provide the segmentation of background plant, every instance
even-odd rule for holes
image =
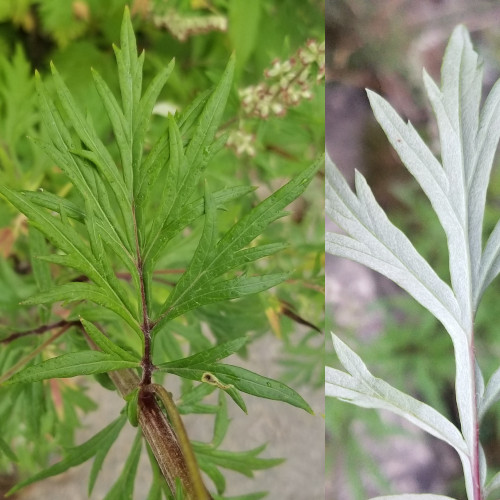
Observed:
[[[327,393],[369,407],[386,408],[402,415],[456,448],[463,463],[468,498],[483,498],[496,488],[495,478],[486,486],[486,468],[475,425],[478,411],[482,416],[495,400],[491,396],[495,386],[495,375],[485,390],[480,371],[475,369],[473,343],[472,322],[481,294],[497,273],[490,265],[495,261],[496,231],[491,236],[481,257],[481,233],[487,184],[499,133],[492,118],[497,100],[495,86],[479,115],[480,83],[481,72],[477,64],[477,58],[463,29],[455,30],[447,50],[442,71],[442,94],[427,75],[424,80],[438,121],[441,141],[443,168],[437,161],[410,125],[406,126],[384,100],[370,93],[371,103],[379,122],[410,172],[415,176],[429,199],[447,235],[452,291],[419,255],[406,237],[390,223],[374,199],[362,176],[357,173],[356,182],[358,197],[354,196],[334,166],[329,169],[329,213],[352,237],[330,234],[327,239],[327,249],[335,254],[355,259],[391,278],[434,314],[446,328],[452,339],[457,363],[456,382],[457,402],[463,434],[432,408],[392,388],[383,381],[373,378],[359,358],[336,337],[334,343],[342,363],[351,375],[330,368],[327,383]]]
[[[199,321],[201,317],[210,324],[212,332],[215,334],[219,341],[228,340],[228,334],[226,328],[230,327],[234,331],[234,326],[238,325],[240,330],[236,333],[244,334],[248,330],[256,330],[262,332],[266,326],[261,323],[263,322],[254,320],[244,325],[249,329],[245,330],[240,326],[242,315],[234,314],[235,310],[238,311],[238,307],[232,309],[228,308],[229,312],[226,325],[222,324],[220,314],[216,314],[216,309],[208,307],[198,311],[192,315],[187,315],[183,316],[183,320],[174,326],[172,326],[172,331],[175,331],[177,339],[187,339],[192,347],[193,352],[206,349],[210,345],[204,337],[201,331]],[[90,238],[92,242],[93,235],[87,234],[78,221],[82,221],[82,213],[87,213],[83,208],[79,213],[76,207],[85,205],[85,197],[81,198],[69,184],[63,184],[59,193],[63,196],[67,196],[67,198],[55,198],[50,195],[47,188],[40,192],[32,195],[23,195],[23,197],[31,196],[30,201],[21,200],[21,203],[28,203],[28,204],[36,199],[40,204],[40,200],[45,200],[44,202],[50,211],[55,211],[61,214],[61,224],[69,224],[69,227],[77,227],[77,233],[79,229],[83,231],[84,239]],[[77,267],[76,273],[56,267],[52,266],[51,265],[52,275],[46,272],[50,268],[38,259],[32,258],[32,264],[38,287],[42,290],[47,287],[48,283],[51,279],[55,278],[57,283],[64,283],[72,280],[76,286],[73,290],[88,290],[90,289],[84,287],[88,284],[80,281],[84,278],[85,272],[82,273],[82,269]],[[198,225],[192,233],[184,233],[183,238],[179,238],[175,241],[171,242],[171,251],[162,258],[161,265],[169,266],[172,269],[178,269],[174,265],[185,266],[188,261],[186,257],[193,253],[197,245],[201,233],[203,233],[200,223]],[[61,326],[62,328],[71,327],[77,327],[76,323],[79,315],[93,321],[104,321],[108,322],[106,332],[112,336],[119,336],[121,331],[123,330],[123,325],[119,323],[116,325],[116,319],[113,314],[108,315],[104,312],[102,310],[97,313],[93,312],[91,307],[89,308],[82,304],[75,309],[71,310],[70,316],[66,318]],[[15,357],[19,355],[19,347],[26,352],[30,345],[29,337],[16,338],[15,342],[10,342],[8,349],[4,351],[6,356],[10,356],[10,361],[5,364],[7,368],[12,366],[12,360],[17,358]],[[36,231],[30,231],[30,245],[32,248],[33,255],[45,255],[50,252],[50,247],[47,249],[47,244]],[[243,213],[250,203],[250,200],[237,207],[228,205],[226,213],[222,214],[221,220],[221,225],[225,227],[231,226],[240,209]],[[128,284],[133,282],[134,269],[120,268],[119,267],[125,265],[118,260],[115,261],[113,257],[111,260],[111,265],[114,266],[118,265],[118,270],[116,274],[117,278],[122,281],[125,280],[125,290],[128,290]],[[165,351],[166,353],[168,350],[168,359],[175,359],[183,355],[182,345],[186,341],[182,340],[178,346],[176,342],[169,343],[160,347],[162,348],[156,348],[158,353]],[[164,301],[170,287],[177,282],[178,275],[174,274],[174,281],[168,279],[161,285],[154,288],[153,300],[159,299],[160,301]],[[67,332],[69,335],[64,334],[64,346],[61,345],[64,349],[69,348],[69,350],[77,350],[82,348],[81,338],[80,334],[74,334],[71,330]],[[248,472],[248,467],[258,468],[266,465],[266,462],[258,461],[261,459],[256,459],[254,455],[250,454],[245,457],[242,455],[240,462],[239,470]],[[42,92],[42,104],[42,109],[44,105],[46,107],[42,110],[45,116],[57,116],[57,112],[52,107],[50,95],[52,94],[50,87],[47,93],[43,90],[44,88],[40,83],[40,92]],[[208,411],[212,413],[223,404],[220,403],[214,406],[199,403],[199,400],[194,399],[181,411],[188,411],[192,410],[197,412],[202,411]],[[113,191],[111,190],[106,193],[101,191],[99,196],[110,197],[111,201],[111,207],[105,208],[106,214],[112,217],[117,206],[117,202],[120,209],[126,213],[127,208],[123,205],[123,200],[113,198]],[[79,133],[90,134],[85,137],[86,141],[92,140],[94,144],[99,144],[99,132],[92,132],[92,126],[88,123],[86,125],[85,120],[80,120],[78,126],[81,127]],[[22,287],[18,286],[12,289],[15,291],[12,302],[13,310],[14,310],[14,303],[20,299],[25,298],[34,291],[34,284],[31,280],[29,291],[27,286]],[[155,142],[160,135],[161,128],[165,129],[165,126],[161,127],[158,127],[159,123],[153,121],[151,131],[146,138],[147,143],[146,146],[148,150]],[[117,151],[112,145],[110,151],[114,158],[120,158],[123,165],[127,165],[125,159],[127,153],[123,153],[127,148],[126,141],[124,142],[122,137],[122,141]],[[255,301],[255,300],[244,299],[244,302],[240,304],[240,312],[251,306],[256,312],[260,311],[264,313],[263,304],[260,300]],[[27,317],[25,321],[31,326],[33,323],[37,326],[44,322],[43,319],[46,319],[49,312],[45,306],[41,306],[39,309],[40,318],[37,320],[31,316]],[[71,147],[71,155],[72,161],[93,161],[93,159],[87,158],[83,158],[90,153],[74,150]],[[53,154],[58,154],[51,149],[50,142],[47,142],[47,137],[40,138],[34,137],[34,142],[41,142],[45,150]],[[96,80],[100,86],[101,92],[105,93],[109,102],[111,102],[115,112],[117,108],[114,106],[113,99],[107,92],[98,76],[95,76]],[[48,407],[47,411],[51,416],[52,420],[50,420],[49,427],[59,423],[55,417],[58,409]],[[210,186],[214,181],[216,185],[221,185],[221,177],[223,186],[225,184],[224,180],[225,178],[223,171],[218,173],[223,175],[213,179],[209,177],[208,181]],[[217,472],[217,470],[212,467],[211,472],[212,478],[214,475],[218,487],[223,489],[223,485],[221,477]],[[276,312],[283,308],[280,301],[276,301],[276,305],[271,308],[266,308],[271,310],[268,315],[270,317],[276,316]],[[119,129],[124,124],[119,112],[115,114],[114,119],[118,116],[118,122],[114,121],[115,130],[118,130],[117,136],[120,135]],[[76,391],[77,395],[76,400],[80,401],[80,405],[85,407],[88,411],[92,405],[88,401],[85,405],[85,400],[79,396],[82,391]],[[315,257],[316,265],[314,272],[318,277],[318,282],[320,279],[321,269],[321,260]],[[106,125],[106,120],[99,120],[96,122],[96,129],[101,128],[104,130],[110,125]],[[18,238],[14,247],[17,253],[19,247],[23,248],[23,238]],[[134,300],[130,295],[129,291],[122,293],[124,301],[129,302]],[[67,418],[65,423],[73,429],[76,423],[76,414],[74,420]],[[60,151],[63,150],[68,154],[68,144],[64,145],[60,142],[56,143]],[[201,98],[203,99],[197,101],[198,108],[194,115],[200,111],[207,96]],[[118,214],[118,219],[123,223],[125,228],[130,220]],[[56,186],[60,185],[61,176],[57,175],[55,171],[53,176]],[[248,191],[248,189],[230,191],[233,193],[230,197],[238,195]],[[51,258],[58,263],[62,263],[64,259],[63,255],[56,256]],[[185,138],[189,139],[193,129],[193,121],[186,127],[191,127],[191,132],[187,132],[187,137],[185,134]],[[12,332],[10,324],[9,327],[5,329],[5,337],[9,337]],[[100,246],[102,242],[97,237],[97,240],[93,240],[97,247],[92,247],[92,251]],[[183,386],[184,392],[188,392],[191,386],[187,381]],[[54,142],[54,132],[59,133],[61,129],[57,129],[52,128],[52,136],[49,138]],[[101,159],[108,154],[99,146],[98,148],[101,155]],[[204,391],[199,391],[196,397],[200,398],[206,395]],[[235,277],[236,280],[242,283],[245,281],[245,277]],[[104,237],[104,255],[106,255],[108,244],[106,243]],[[128,314],[122,310],[121,313],[128,318],[129,323],[132,322]],[[208,453],[207,449],[202,449],[199,454],[203,455]],[[313,254],[321,255],[317,248],[312,251]],[[109,385],[109,380],[103,379],[101,377],[101,382]],[[133,468],[134,461],[133,454],[129,465]],[[161,275],[157,277],[157,283],[162,283],[162,279]],[[28,404],[29,400],[29,395],[21,396],[27,400],[25,404]],[[62,88],[60,83],[55,83],[61,93]],[[290,324],[285,323],[286,331],[290,330]],[[313,247],[309,246],[305,251],[310,253]],[[107,174],[113,176],[112,170],[107,169]],[[136,445],[133,450],[136,454],[139,446],[139,445]],[[71,440],[71,433],[65,433],[69,440]],[[15,312],[18,320],[19,318],[18,308]],[[267,465],[275,464],[277,462],[269,461]],[[67,110],[62,109],[63,117],[67,111]],[[73,115],[73,119],[79,120],[78,116]],[[17,279],[16,273],[9,273]],[[47,205],[46,199],[53,200]],[[116,285],[119,290],[124,285]],[[5,411],[9,411],[9,407],[6,404]],[[203,154],[207,154],[210,152],[203,150]],[[205,113],[205,117],[210,115],[210,112]],[[222,144],[223,139],[219,139],[219,144]],[[277,299],[270,299],[271,304]],[[61,312],[56,307],[56,314]],[[78,156],[81,155],[80,160],[75,160]],[[216,195],[215,202],[220,201]],[[76,137],[72,136],[71,141],[74,141]],[[16,297],[17,294],[22,294],[22,297]],[[167,127],[175,127],[172,123]],[[135,154],[141,149],[139,148],[135,150]],[[51,219],[43,219],[50,223]],[[113,280],[113,276],[109,275],[109,279]],[[61,335],[58,331],[53,335]],[[47,134],[47,131],[42,131],[42,134]],[[64,140],[70,140],[67,135]],[[221,160],[221,155],[219,155],[217,160]],[[220,166],[224,166],[224,161],[222,161]],[[46,181],[45,187],[48,185],[48,179]],[[127,346],[133,349],[133,341],[131,346]],[[203,202],[200,206],[203,211]],[[130,483],[128,483],[127,488],[131,487]],[[165,139],[163,142],[163,147],[165,147]],[[135,285],[137,285],[137,275],[136,277]],[[118,225],[112,227],[119,228],[119,223]],[[308,268],[303,268],[306,273]],[[211,386],[213,391],[216,386]],[[37,435],[35,430],[32,435]],[[107,159],[108,165],[112,165]],[[210,171],[209,168],[207,171],[207,176]],[[16,429],[10,429],[15,433]],[[75,237],[74,233],[70,238]],[[69,94],[65,94],[67,99]],[[120,139],[118,139],[117,143],[120,143]],[[230,169],[226,167],[228,173]],[[62,202],[64,206],[59,206]],[[182,258],[177,257],[182,254]],[[277,266],[281,265],[277,262],[276,262]],[[59,320],[55,324],[61,323]],[[224,411],[221,406],[220,411]],[[49,135],[51,134],[49,126]],[[106,170],[106,161],[104,167]],[[56,205],[51,204],[54,201]],[[182,282],[182,277],[181,279],[178,283]],[[43,331],[37,332],[42,334]],[[217,381],[211,380],[212,383]],[[23,208],[27,208],[25,204]],[[105,220],[103,224],[107,224]],[[23,227],[21,223],[21,231]],[[269,251],[272,247],[268,247]],[[249,283],[252,282],[251,277]],[[260,315],[256,315],[257,319]],[[124,485],[122,485],[118,487],[118,489]],[[59,121],[57,126],[60,126]],[[52,384],[50,389],[53,389]],[[63,388],[64,392],[67,389]],[[14,424],[15,426],[15,420],[13,419]],[[206,144],[202,147],[205,148]],[[54,224],[58,225],[55,221]],[[96,210],[99,212],[99,208]],[[136,293],[138,290],[136,287]],[[70,413],[69,409],[67,413]],[[225,463],[227,464],[227,459]]]

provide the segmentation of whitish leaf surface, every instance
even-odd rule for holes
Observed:
[[[482,66],[464,27],[460,26],[454,30],[444,56],[440,88],[424,73],[424,82],[438,125],[441,148],[440,161],[435,157],[412,126],[404,123],[385,100],[369,91],[369,98],[376,117],[404,164],[416,179],[429,199],[447,237],[451,288],[437,276],[402,233],[392,225],[374,199],[362,176],[356,175],[356,196],[350,189],[334,165],[330,164],[327,173],[327,211],[331,217],[348,235],[331,234],[327,236],[327,251],[360,262],[384,274],[403,288],[442,322],[453,340],[456,365],[456,394],[463,436],[470,456],[476,453],[474,438],[476,430],[476,394],[478,401],[478,417],[482,417],[491,405],[499,399],[500,376],[495,372],[485,389],[482,374],[474,357],[472,341],[474,316],[483,292],[500,270],[500,223],[495,227],[482,254],[482,230],[486,196],[490,173],[500,134],[500,81],[495,85],[481,108]],[[486,464],[483,452],[479,446],[480,483],[485,484]],[[473,497],[470,468],[464,463],[468,496]]]
[[[464,440],[459,430],[442,415],[431,407],[392,387],[384,381],[373,376],[360,358],[344,343],[336,336],[332,334],[335,349],[342,364],[348,373],[330,367],[326,367],[326,395],[336,397],[363,407],[385,409],[404,417],[424,430],[453,446],[462,455],[466,455],[468,451]]]
[[[470,333],[462,323],[462,317],[459,305],[452,290],[435,272],[417,251],[406,236],[390,222],[386,215],[375,199],[363,176],[357,172],[356,179],[357,196],[353,193],[340,172],[331,160],[327,160],[326,211],[332,219],[350,235],[326,233],[326,250],[332,254],[359,262],[381,273],[391,279],[405,290],[442,322],[452,339],[455,351],[456,364],[462,368],[456,371],[457,402],[465,438],[471,450],[474,430],[474,409],[473,404],[475,387],[470,383],[475,379],[469,357],[469,341]]]

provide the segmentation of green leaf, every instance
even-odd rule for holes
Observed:
[[[50,98],[38,73],[36,73],[36,86],[38,94],[38,99],[44,124],[49,133],[52,144],[32,139],[67,175],[84,198],[90,200],[94,209],[99,216],[99,221],[103,226],[104,234],[108,235],[109,240],[116,242],[116,248],[123,251],[122,260],[132,259],[129,252],[132,248],[107,199],[108,195],[101,187],[101,182],[95,182],[94,169],[87,164],[71,152],[76,146],[54,103]]]
[[[127,404],[127,416],[129,421],[133,427],[138,427],[138,399],[139,389],[138,387],[135,389],[125,397]]]
[[[114,135],[120,152],[121,162],[124,172],[125,181],[128,190],[131,190],[132,176],[133,178],[132,167],[132,144],[131,132],[126,119],[115,97],[103,79],[96,70],[92,70],[95,85],[112,126]]]
[[[46,191],[20,191],[21,195],[25,197],[33,203],[41,207],[51,210],[51,211],[60,213],[61,207],[63,208],[68,217],[72,218],[80,222],[84,222],[85,216],[85,212],[79,207],[77,205],[66,199]]]
[[[36,258],[49,252],[47,246],[44,236],[36,229],[32,227],[30,229],[30,247],[31,263],[35,280],[40,291],[48,289],[52,285],[52,281],[49,266],[45,263]]]
[[[161,229],[172,208],[175,201],[181,174],[185,169],[185,161],[183,141],[179,129],[173,116],[171,114],[168,118],[168,134],[169,144],[168,142],[169,157],[164,180],[158,209],[152,220],[150,227],[148,241],[151,235],[156,235]],[[156,160],[156,149],[154,153],[149,155],[148,160],[152,161]],[[163,149],[158,152],[163,152]],[[145,166],[146,169],[150,167]]]
[[[59,474],[86,461],[98,453],[103,446],[110,446],[109,443],[112,437],[117,436],[127,419],[125,415],[121,415],[115,420],[97,434],[81,445],[68,449],[66,457],[61,461],[25,480],[19,483],[10,490],[6,495],[9,496],[28,485],[40,480]]]
[[[112,355],[125,361],[136,362],[140,362],[141,358],[132,354],[124,349],[121,348],[107,337],[94,325],[80,316],[80,320],[86,331],[95,344],[105,353]]]
[[[212,464],[209,460],[198,459],[200,468],[211,480],[214,484],[216,488],[218,493],[223,493],[226,488],[226,482],[224,474],[218,469],[216,465]]]
[[[25,300],[23,304],[29,305],[34,304],[53,303],[59,301],[68,301],[88,300],[105,307],[122,317],[136,332],[140,332],[140,328],[136,320],[128,310],[124,306],[114,299],[103,289],[91,284],[78,282],[76,283],[69,283],[57,286],[45,292],[40,293]],[[67,264],[70,258],[65,256],[51,256],[49,260]]]
[[[261,7],[260,0],[255,0],[248,2],[245,0],[234,0],[229,3],[229,35],[236,53],[236,73],[240,74],[245,67],[250,56],[254,50],[258,39],[259,24]]]
[[[123,414],[116,421],[116,425],[113,425],[109,431],[101,440],[93,462],[89,477],[88,490],[88,495],[90,496],[93,490],[94,486],[102,467],[102,465],[111,447],[118,437],[126,422]]]
[[[172,292],[161,308],[157,328],[171,319],[199,306],[223,300],[240,297],[253,293],[257,293],[278,284],[287,278],[287,274],[278,274],[248,278],[244,276],[224,281],[214,281],[222,274],[253,260],[267,255],[278,249],[278,247],[266,247],[260,251],[248,249],[238,253],[261,233],[272,222],[283,215],[282,210],[303,192],[323,163],[321,158],[256,207],[236,224],[215,244],[215,232],[216,220],[212,202],[206,198],[206,215],[204,231],[192,261]]]
[[[219,264],[226,259],[229,261],[227,266],[230,270],[233,265],[230,256],[250,243],[259,235],[263,232],[266,227],[275,220],[285,215],[282,210],[303,193],[314,177],[317,172],[324,164],[324,157],[322,157],[309,167],[305,169],[298,175],[262,202],[245,216],[227,232],[217,245],[217,254],[214,263]]]
[[[174,68],[175,60],[172,60],[159,74],[155,76],[147,88],[142,97],[139,104],[139,111],[134,124],[134,140],[133,151],[134,165],[137,170],[134,174],[134,194],[138,195],[140,191],[140,186],[142,182],[142,166],[139,170],[141,163],[144,143],[149,121],[151,117],[153,108],[158,98],[160,93]]]
[[[52,279],[49,265],[38,258],[48,252],[47,244],[43,234],[34,227],[32,225],[29,229],[30,257],[31,265],[34,277],[39,291],[43,291],[49,288],[52,284]],[[43,306],[40,309],[40,318],[42,323],[48,323],[50,316],[50,309]]]
[[[119,205],[123,219],[126,223],[125,226],[129,248],[133,247],[133,237],[132,216],[130,202],[131,194],[128,193],[126,185],[115,164],[110,154],[102,142],[98,137],[96,132],[92,126],[85,120],[71,94],[53,64],[51,64],[52,72],[59,100],[75,130],[83,143],[90,150],[75,150],[74,153],[90,160],[97,168],[107,182],[114,194]]]
[[[239,338],[226,342],[188,357],[157,365],[160,368],[171,366],[179,368],[184,367],[192,367],[201,364],[214,363],[231,355],[237,352],[248,342],[249,338],[247,337],[239,337]]]
[[[214,433],[213,438],[211,443],[214,448],[218,448],[224,439],[230,424],[231,420],[228,415],[226,398],[223,391],[219,391],[218,402],[218,409],[215,420],[214,427]]]
[[[101,300],[100,304],[108,307],[119,314],[132,325],[136,323],[130,312],[132,307],[122,289],[120,283],[106,275],[106,268],[101,260],[95,258],[80,236],[70,224],[64,214],[59,218],[53,216],[33,205],[21,194],[11,190],[4,186],[0,186],[0,192],[13,204],[28,217],[33,225],[49,238],[52,243],[64,251],[67,255],[60,255],[44,256],[44,260],[75,268],[87,276],[99,286],[101,291],[96,287],[86,284],[68,284],[58,288],[62,292],[63,287],[66,292],[75,292],[77,288],[71,285],[85,285],[78,290],[82,293],[86,286],[89,300]],[[48,299],[55,291],[58,296],[57,290],[49,290],[40,294],[35,300],[42,297],[39,302],[32,301],[31,303],[45,303],[57,300],[67,300],[63,297],[54,300]],[[78,296],[76,300],[85,299],[86,297]]]
[[[179,216],[168,223],[164,223],[162,228],[158,234],[158,244],[164,245],[185,228],[194,222],[198,218],[205,213],[205,202],[203,197],[199,199],[186,205],[183,211]],[[224,209],[224,203],[234,200],[254,191],[254,187],[244,186],[238,186],[217,191],[212,194],[218,209]]]
[[[63,2],[56,0],[48,0],[41,3],[39,9],[39,15],[43,27],[44,33],[50,34],[62,48],[67,45],[70,41],[83,35],[87,29],[88,25],[85,21],[76,17],[71,3]]]
[[[172,205],[172,210],[165,216],[165,225],[171,220],[175,220],[183,211],[184,206],[189,202],[202,172],[206,166],[205,156],[207,155],[207,149],[212,144],[215,133],[222,117],[232,83],[234,68],[234,58],[232,56],[218,85],[208,100],[197,122],[193,136],[186,149],[185,155],[186,163],[189,167],[185,172],[179,183]],[[158,239],[158,234],[151,234],[147,244],[144,259],[154,262],[166,242]]]
[[[207,102],[200,116],[197,120],[195,130],[192,138],[186,150],[186,162],[190,167],[190,171],[185,173],[181,189],[185,189],[181,196],[187,201],[190,196],[195,185],[193,181],[197,180],[199,174],[204,167],[203,157],[205,154],[205,149],[211,145],[218,127],[222,119],[223,114],[231,88],[234,71],[235,61],[234,56],[231,56],[226,68],[217,86]]]
[[[137,433],[129,455],[122,471],[118,479],[103,500],[133,500],[133,494],[134,486],[142,445],[142,433],[140,428]]]
[[[223,384],[232,386],[240,391],[259,397],[275,400],[282,401],[297,407],[303,409],[312,414],[312,410],[302,397],[291,388],[282,383],[266,377],[257,374],[242,368],[230,365],[220,364],[199,363],[194,366],[185,366],[177,367],[172,362],[158,366],[159,370],[174,374],[188,379],[200,381],[204,380],[204,375],[209,374],[214,376]]]
[[[238,390],[233,387],[232,387],[228,389],[225,389],[225,391],[231,398],[238,407],[246,414],[248,414],[248,411],[245,403]]]
[[[204,284],[204,287],[200,286],[190,290],[191,286],[174,302],[172,298],[173,303],[157,323],[155,327],[160,328],[164,323],[193,309],[201,306],[213,303],[232,299],[236,299],[251,294],[255,294],[273,287],[283,282],[289,278],[289,273],[276,273],[267,275],[251,277],[241,276],[229,280],[219,281],[212,284]],[[190,293],[189,297],[186,296]]]
[[[74,229],[68,225],[62,220],[53,216],[33,205],[21,194],[11,190],[5,186],[0,186],[0,193],[17,208],[27,216],[30,220],[52,243],[65,252],[72,255],[74,264],[82,272],[98,284],[106,286],[106,282],[102,279],[98,263],[93,258],[90,252]]]
[[[193,448],[202,468],[204,463],[209,463],[216,466],[235,471],[247,477],[253,477],[253,471],[258,470],[264,470],[278,465],[284,462],[284,459],[265,459],[257,457],[265,450],[266,446],[265,444],[254,449],[243,452],[233,452],[214,449],[209,445],[201,443],[193,442]]]
[[[5,440],[1,437],[0,438],[0,452],[2,452],[7,458],[13,462],[18,462],[18,458],[17,457],[11,448]]]
[[[99,351],[82,351],[65,354],[47,360],[35,365],[27,367],[13,375],[4,385],[9,385],[17,383],[28,383],[53,378],[67,378],[82,375],[87,375],[105,372],[127,368],[134,368],[138,367],[140,363],[135,361],[125,361],[114,355],[107,354]]]

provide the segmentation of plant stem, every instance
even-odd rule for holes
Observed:
[[[144,278],[144,270],[140,247],[137,224],[135,209],[135,204],[132,202],[132,207],[134,234],[136,250],[137,268],[140,285],[140,298],[142,313],[142,323],[141,328],[144,338],[144,352],[141,364],[143,371],[141,386],[149,386],[151,383],[152,372],[154,371],[154,366],[151,357],[151,327],[148,312],[145,289]]]
[[[193,484],[197,500],[210,500],[211,498],[204,485],[192,446],[181,417],[173,400],[170,394],[164,387],[158,384],[152,384],[151,388],[154,392],[161,400],[166,410],[175,431],[179,444],[183,452]]]
[[[469,348],[470,369],[472,377],[472,391],[473,399],[472,403],[473,409],[473,422],[474,428],[473,437],[471,462],[473,487],[473,496],[474,500],[482,500],[482,496],[480,476],[479,431],[476,384],[475,369],[474,335],[472,331],[471,342]]]
[[[53,329],[66,326],[79,326],[81,322],[77,321],[73,321],[61,320],[61,321],[47,325],[43,325],[34,329],[22,332],[17,332],[12,334],[4,339],[0,340],[0,343],[9,343],[19,338],[30,335],[35,334],[42,334]]]
[[[139,392],[138,407],[139,407],[138,418],[143,433],[148,442],[166,481],[172,493],[176,494],[176,478],[179,478],[190,500],[198,500],[195,495],[189,471],[181,448],[180,447],[175,434],[166,417],[159,407],[155,399],[154,394],[145,387],[141,387]]]
[[[141,386],[149,386],[151,383],[151,379],[154,368],[151,357],[151,327],[147,307],[145,292],[143,273],[143,265],[140,256],[138,256],[138,268],[140,283],[141,302],[143,321],[141,327],[144,337],[144,353],[141,365],[143,370],[143,374],[141,382]]]
[[[177,436],[154,397],[152,386],[140,388],[138,405],[139,409],[138,416],[139,424],[164,477],[172,492],[176,493],[176,478],[180,478],[187,495],[187,500],[213,500],[205,488],[204,496],[200,496],[195,488],[196,481],[191,474],[191,467],[186,459],[184,450],[180,444]],[[140,379],[132,369],[125,369],[109,372],[109,375],[122,397],[127,395],[140,385]],[[198,471],[197,476],[201,476]]]
[[[60,330],[56,332],[37,348],[31,352],[25,357],[20,360],[12,367],[0,377],[0,384],[6,381],[13,375],[23,366],[38,355],[42,351],[70,328],[74,324],[65,322],[66,323]]]
[[[174,403],[164,388],[156,384],[152,385],[152,374],[155,368],[152,362],[151,341],[151,332],[154,326],[149,317],[144,278],[144,264],[140,248],[135,209],[132,203],[133,222],[135,237],[137,268],[140,285],[140,298],[142,313],[142,323],[141,328],[144,338],[144,352],[141,364],[143,370],[138,399],[139,413],[138,418],[144,435],[147,440],[172,493],[176,494],[176,478],[180,479],[189,500],[213,500],[205,486],[190,442],[180,416]],[[159,407],[155,398],[155,391],[159,395],[174,425],[175,433],[164,414]],[[130,387],[125,394],[129,393],[135,387]]]

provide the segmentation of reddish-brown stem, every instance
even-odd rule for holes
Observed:
[[[0,384],[6,381],[26,364],[35,357],[41,352],[69,329],[72,325],[67,322],[61,328],[60,330],[56,332],[42,344],[31,352],[26,356],[20,360],[6,372],[0,376]]]
[[[140,297],[142,312],[142,321],[141,328],[144,338],[144,352],[141,364],[143,371],[141,383],[141,386],[149,386],[151,383],[151,379],[154,368],[151,356],[151,327],[149,317],[145,290],[144,275],[144,270],[140,247],[135,210],[135,205],[132,204],[133,221],[135,240],[136,249],[137,269],[139,277],[140,287]]]
[[[77,321],[73,321],[61,320],[61,321],[47,325],[43,325],[34,329],[22,332],[17,332],[12,334],[4,339],[0,340],[0,343],[9,343],[19,338],[30,335],[37,335],[45,333],[52,330],[56,328],[62,327],[79,326],[81,322]]]
[[[164,477],[172,492],[176,492],[176,478],[180,478],[186,493],[186,500],[211,500],[212,498],[207,491],[205,498],[196,494],[195,485],[190,476],[189,467],[176,434],[155,398],[153,386],[142,386],[139,391],[138,408],[139,406],[138,420],[144,436],[150,447],[155,457]],[[122,397],[130,393],[140,385],[140,380],[136,373],[130,369],[111,371],[109,375]],[[90,343],[94,349],[94,344]]]
[[[180,274],[184,273],[185,269],[177,268],[168,269],[158,270],[154,271],[153,275],[153,279],[156,279],[156,281],[160,281],[160,278],[155,277],[157,276],[173,274]],[[116,272],[115,274],[117,278],[122,279],[128,281],[132,281],[132,275],[128,272]],[[84,282],[89,281],[89,278],[85,275],[80,275],[72,279],[73,282]],[[174,282],[163,280],[163,282],[173,287],[176,284]]]
[[[151,326],[148,314],[147,307],[143,274],[143,264],[140,256],[138,254],[138,270],[140,282],[140,287],[143,321],[141,327],[144,337],[144,355],[141,364],[143,371],[141,383],[142,386],[149,386],[151,382],[152,373],[154,369],[151,356]]]

